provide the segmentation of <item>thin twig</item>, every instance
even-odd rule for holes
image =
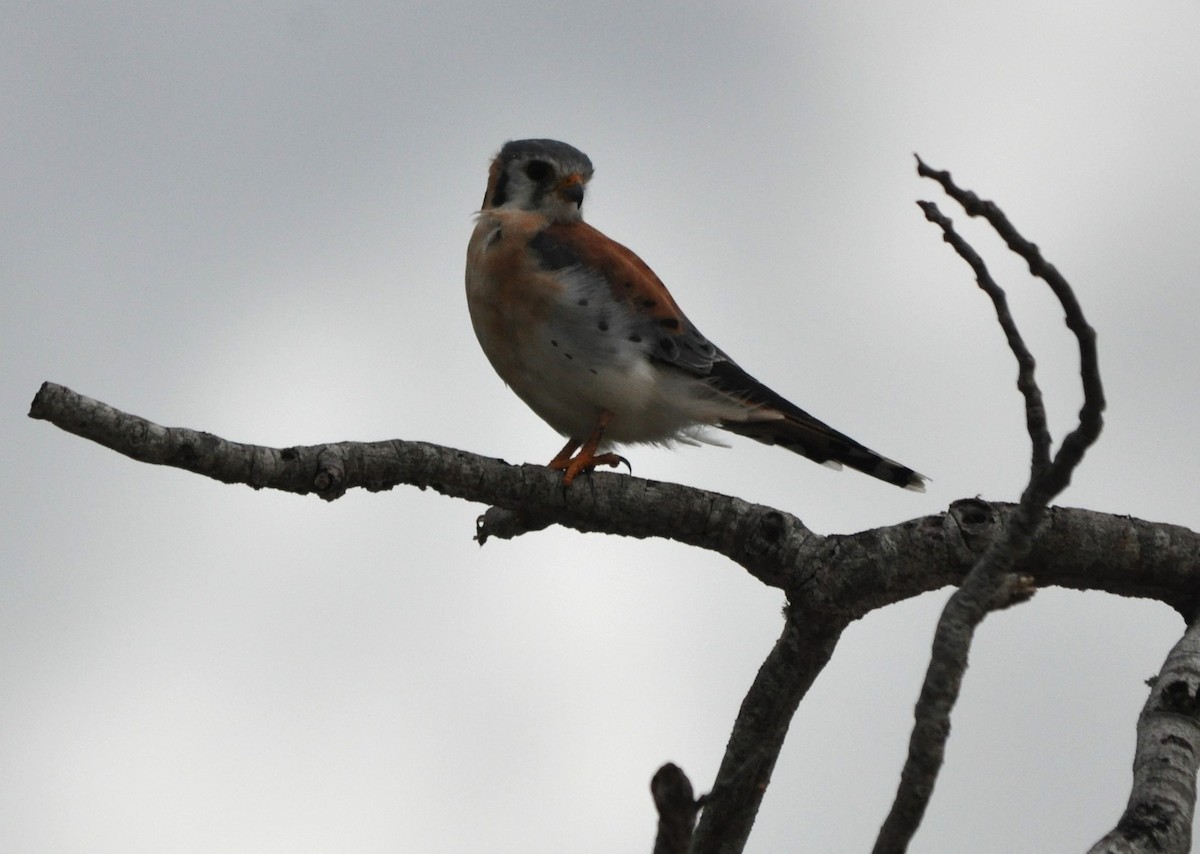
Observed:
[[[944,239],[973,269],[979,286],[992,300],[998,321],[1018,364],[1018,388],[1025,400],[1026,423],[1032,446],[1031,470],[1039,474],[1049,465],[1051,441],[1043,398],[1035,376],[1036,362],[1020,334],[1008,305],[1006,294],[996,283],[980,255],[955,231],[951,220],[943,214],[933,202],[919,201],[918,205],[924,212],[927,220],[936,224],[943,230]]]
[[[1044,259],[1037,245],[1025,239],[993,202],[981,200],[973,192],[961,189],[953,181],[948,171],[933,170],[917,157],[919,174],[937,181],[952,198],[959,202],[970,217],[981,216],[989,223],[1010,249],[1026,261],[1032,275],[1045,281],[1059,301],[1064,311],[1066,324],[1075,336],[1080,350],[1080,373],[1085,401],[1079,415],[1079,423],[1064,439],[1052,464],[1052,471],[1042,478],[1038,487],[1051,493],[1043,498],[1047,502],[1069,485],[1071,475],[1086,451],[1097,439],[1103,427],[1102,415],[1106,405],[1099,365],[1096,333],[1087,321],[1073,289],[1053,264]]]
[[[991,544],[947,603],[936,629],[930,663],[914,713],[915,722],[896,798],[875,842],[875,854],[897,854],[906,850],[925,813],[942,766],[950,728],[950,715],[959,695],[974,632],[989,612],[1028,598],[1034,589],[1031,577],[1012,574],[1028,554],[1048,504],[1069,482],[1072,472],[1101,430],[1104,402],[1093,331],[1087,323],[1071,288],[1052,265],[1044,260],[1036,246],[1022,238],[997,206],[955,186],[948,172],[930,169],[918,156],[918,174],[933,179],[972,216],[984,216],[1012,250],[1026,260],[1033,275],[1046,281],[1060,301],[1079,346],[1085,401],[1079,421],[1052,459],[1045,407],[1034,373],[1034,362],[1017,329],[1002,289],[995,283],[981,258],[956,232],[951,221],[931,202],[919,203],[927,218],[941,228],[945,239],[970,264],[982,289],[989,295],[1016,361],[1032,449],[1029,481],[1017,509],[1002,536]]]

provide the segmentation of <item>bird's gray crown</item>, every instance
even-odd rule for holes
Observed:
[[[568,171],[577,171],[589,177],[593,170],[593,166],[588,156],[578,149],[566,143],[551,139],[524,139],[509,141],[503,146],[499,154],[501,161],[506,163],[516,160],[523,160],[533,158],[542,158],[553,161]]]

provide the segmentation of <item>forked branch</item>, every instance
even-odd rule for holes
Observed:
[[[1158,599],[1191,617],[1200,602],[1200,536],[1187,529],[1087,511],[1048,507],[1100,432],[1104,401],[1093,335],[1068,284],[994,205],[956,187],[948,175],[919,164],[919,173],[936,181],[973,216],[983,216],[1058,297],[1079,344],[1085,401],[1077,424],[1054,455],[1033,362],[1003,297],[982,261],[931,202],[921,207],[970,266],[992,302],[1017,363],[1031,445],[1029,482],[1018,505],[998,505],[971,498],[953,503],[947,512],[853,535],[817,536],[791,513],[688,487],[598,471],[564,490],[559,475],[541,466],[517,465],[423,442],[339,442],[306,447],[272,448],[241,444],[187,428],[166,428],[48,382],[39,390],[29,414],[143,462],[179,467],[218,480],[335,499],[352,487],[381,490],[405,483],[493,506],[479,520],[477,539],[508,538],[554,525],[627,536],[667,538],[725,554],[763,583],[784,590],[789,600],[781,636],[765,661],[740,710],[711,794],[696,800],[682,771],[667,765],[654,780],[662,851],[735,852],[743,849],[796,707],[831,656],[844,626],[876,608],[962,581],[941,617],[897,799],[877,841],[876,851],[903,851],[921,819],[941,766],[950,716],[964,675],[973,631],[988,612],[1032,596],[1034,579],[1022,569],[1037,566],[1037,582]],[[1198,740],[1195,627],[1164,669],[1139,726],[1137,785],[1125,817],[1096,851],[1150,850],[1127,846],[1138,831],[1154,845],[1164,821],[1176,841],[1190,830]],[[1165,758],[1179,774],[1173,802],[1156,785]],[[1176,667],[1185,650],[1188,667]]]
[[[1088,324],[1069,284],[1030,241],[1025,240],[994,203],[981,200],[972,192],[957,187],[948,172],[930,169],[918,156],[918,174],[933,179],[972,216],[983,216],[1012,250],[1027,261],[1031,274],[1047,283],[1060,302],[1079,347],[1085,401],[1078,422],[1053,457],[1042,394],[1036,380],[1034,360],[1020,334],[1003,292],[978,254],[958,233],[933,202],[919,202],[927,219],[940,227],[945,239],[974,270],[979,287],[991,298],[1000,324],[1018,364],[1018,387],[1024,398],[1027,429],[1031,440],[1030,476],[1020,502],[1003,535],[988,548],[947,603],[936,629],[931,659],[915,710],[915,721],[897,795],[873,847],[876,854],[897,854],[906,850],[923,817],[941,769],[950,728],[950,714],[958,698],[974,632],[989,612],[1026,600],[1034,593],[1034,578],[1016,572],[1029,552],[1049,502],[1069,484],[1072,472],[1101,431],[1104,401],[1093,330]]]

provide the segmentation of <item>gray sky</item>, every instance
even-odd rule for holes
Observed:
[[[480,507],[407,488],[334,502],[251,491],[134,463],[23,416],[40,382],[50,379],[156,421],[276,446],[346,439],[420,438],[516,461],[546,461],[562,443],[493,375],[471,334],[462,288],[462,259],[491,154],[508,138],[554,136],[584,149],[598,166],[586,209],[590,221],[646,258],[701,329],[753,373],[819,417],[935,479],[920,496],[735,438],[733,449],[631,450],[636,474],[694,484],[790,510],[819,532],[850,532],[940,511],[956,498],[1016,499],[1028,455],[1014,366],[984,296],[912,202],[939,194],[913,172],[913,151],[999,204],[1071,281],[1098,332],[1110,406],[1107,430],[1060,503],[1198,527],[1196,454],[1200,86],[1197,3],[744,3],[731,10],[676,3],[538,4],[328,3],[48,4],[0,2],[0,139],[3,390],[8,496],[0,527],[0,850],[72,852],[647,851],[654,836],[648,778],[662,761],[677,761],[702,789],[711,781],[741,697],[779,630],[781,598],[723,559],[682,546],[552,531],[480,549],[470,540]],[[1123,808],[1143,687],[1183,627],[1166,606],[1048,589],[1028,605],[990,617],[978,636],[941,784],[914,851],[1081,850],[1104,831]],[[933,626],[946,590],[855,623],[796,718],[749,850],[866,850],[893,795]],[[994,263],[1037,357],[1057,436],[1069,428],[1080,401],[1073,344],[1050,295],[971,222],[962,226]]]

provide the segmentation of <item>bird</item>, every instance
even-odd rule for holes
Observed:
[[[848,467],[909,490],[924,491],[925,476],[877,453],[812,416],[751,376],[696,328],[655,273],[637,254],[582,220],[582,206],[594,169],[587,155],[567,143],[550,139],[522,139],[506,142],[491,163],[485,194],[467,250],[465,282],[468,310],[480,346],[497,374],[535,413],[569,441],[547,466],[561,473],[564,487],[597,467],[629,464],[610,447],[634,444],[719,443],[705,428],[714,427],[784,448],[832,468]]]

